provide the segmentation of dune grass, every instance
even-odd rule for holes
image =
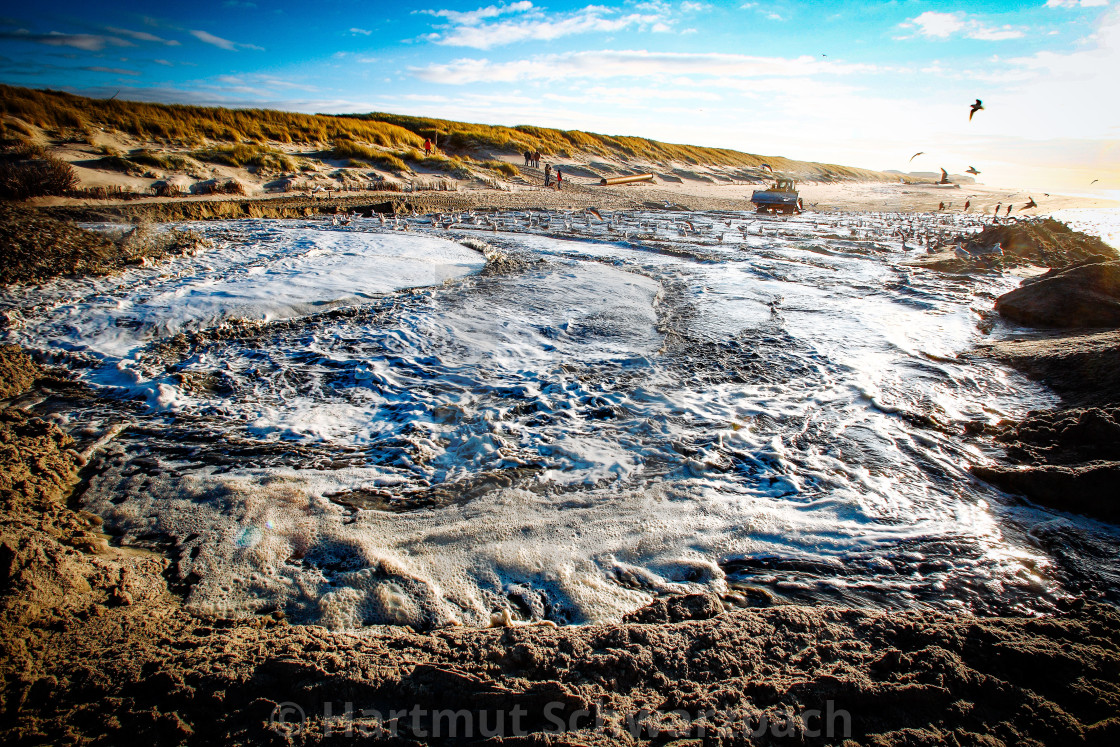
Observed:
[[[197,160],[237,167],[250,166],[261,172],[276,172],[293,171],[296,167],[294,160],[284,153],[276,149],[252,144],[237,144],[228,146],[216,146],[196,151],[192,154]]]
[[[436,137],[439,148],[452,152],[467,152],[477,149],[520,154],[527,150],[541,152],[544,157],[572,157],[578,154],[591,155],[628,161],[634,160],[664,165],[677,163],[758,169],[765,164],[777,171],[792,171],[811,170],[826,178],[846,178],[883,179],[882,174],[869,170],[830,164],[807,163],[776,156],[763,156],[729,149],[666,143],[639,137],[606,135],[573,130],[562,130],[526,125],[511,127],[466,123],[440,119],[375,112],[367,114],[347,116],[394,125],[414,133],[419,137]]]
[[[130,161],[142,165],[161,169],[167,171],[187,171],[196,165],[188,158],[178,154],[163,154],[155,153],[147,149],[137,149],[130,152],[126,158]]]
[[[379,165],[397,173],[409,173],[411,170],[402,157],[404,153],[393,153],[378,149],[347,139],[341,139],[334,142],[331,153],[332,158],[357,162]]]
[[[90,99],[62,92],[36,90],[0,85],[0,112],[44,129],[56,131],[75,130],[91,134],[99,128],[115,129],[145,139],[201,145],[207,141],[236,142],[323,143],[345,137],[387,147],[422,146],[423,138],[392,124],[355,118],[304,114],[258,109],[233,109],[144,103],[116,100]]]

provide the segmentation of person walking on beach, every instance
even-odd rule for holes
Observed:
[[[425,139],[424,144],[425,156],[427,157],[431,155],[432,151],[432,144],[430,139]]]
[[[525,166],[529,167],[531,162],[532,156],[531,152],[527,150],[524,152]]]
[[[534,167],[539,168],[542,155],[539,150],[534,152]]]
[[[557,191],[560,191],[562,188],[562,182],[563,180],[562,173],[559,167],[557,167],[556,171],[557,187]]]
[[[551,179],[551,172],[552,168],[550,164],[546,164],[544,172],[544,183],[545,187],[549,187]]]

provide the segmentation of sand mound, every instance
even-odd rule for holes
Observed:
[[[1074,230],[1062,222],[1049,218],[990,226],[965,244],[965,250],[988,250],[997,246],[1001,247],[1005,264],[1019,264],[1026,263],[1057,268],[1095,258],[1120,259],[1116,251],[1098,238]]]
[[[1110,261],[1120,259],[1120,254],[1097,237],[1073,230],[1065,224],[1050,218],[987,226],[981,233],[969,236],[959,236],[947,244],[941,244],[940,250],[908,263],[915,266],[951,273],[996,272],[1021,265],[1036,265],[1057,268],[1065,268],[1078,263]]]
[[[144,225],[130,226],[114,237],[85,230],[36,210],[0,202],[0,284],[41,282],[52,277],[72,275],[103,275],[165,256],[196,251],[203,246],[202,239],[188,231],[157,232]]]

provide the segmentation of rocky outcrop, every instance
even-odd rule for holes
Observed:
[[[1061,269],[1052,270],[1044,275],[1024,281],[1021,287],[998,298],[995,307],[1000,315],[1016,323],[1038,327],[1078,328],[1083,327],[1120,327],[1120,261],[1089,261]]]

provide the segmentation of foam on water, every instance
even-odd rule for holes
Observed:
[[[609,224],[564,214],[499,216],[504,231],[476,231],[467,219],[448,232],[416,219],[407,235],[367,220],[332,230],[316,223],[251,221],[195,226],[219,242],[214,252],[109,279],[70,281],[8,293],[0,302],[17,325],[6,337],[42,351],[112,398],[62,414],[75,427],[127,417],[131,422],[98,465],[82,500],[125,543],[169,548],[190,606],[236,616],[282,607],[292,619],[343,627],[382,623],[427,626],[485,622],[493,610],[509,606],[519,616],[577,623],[615,619],[661,593],[702,589],[887,607],[920,605],[988,612],[1046,608],[1072,585],[1113,592],[1117,581],[1095,557],[1120,547],[1113,531],[1071,516],[1045,535],[1075,536],[1085,549],[1075,573],[1049,556],[1038,529],[1056,516],[1022,508],[968,474],[967,464],[991,459],[988,443],[961,437],[963,423],[990,423],[1054,403],[1044,390],[993,362],[965,356],[978,337],[977,314],[1018,281],[1010,277],[959,278],[907,268],[894,228],[923,219],[928,230],[978,230],[958,217],[812,216],[781,220],[738,213],[608,215]],[[517,259],[479,275],[481,255],[448,239],[486,243],[487,256]]]

